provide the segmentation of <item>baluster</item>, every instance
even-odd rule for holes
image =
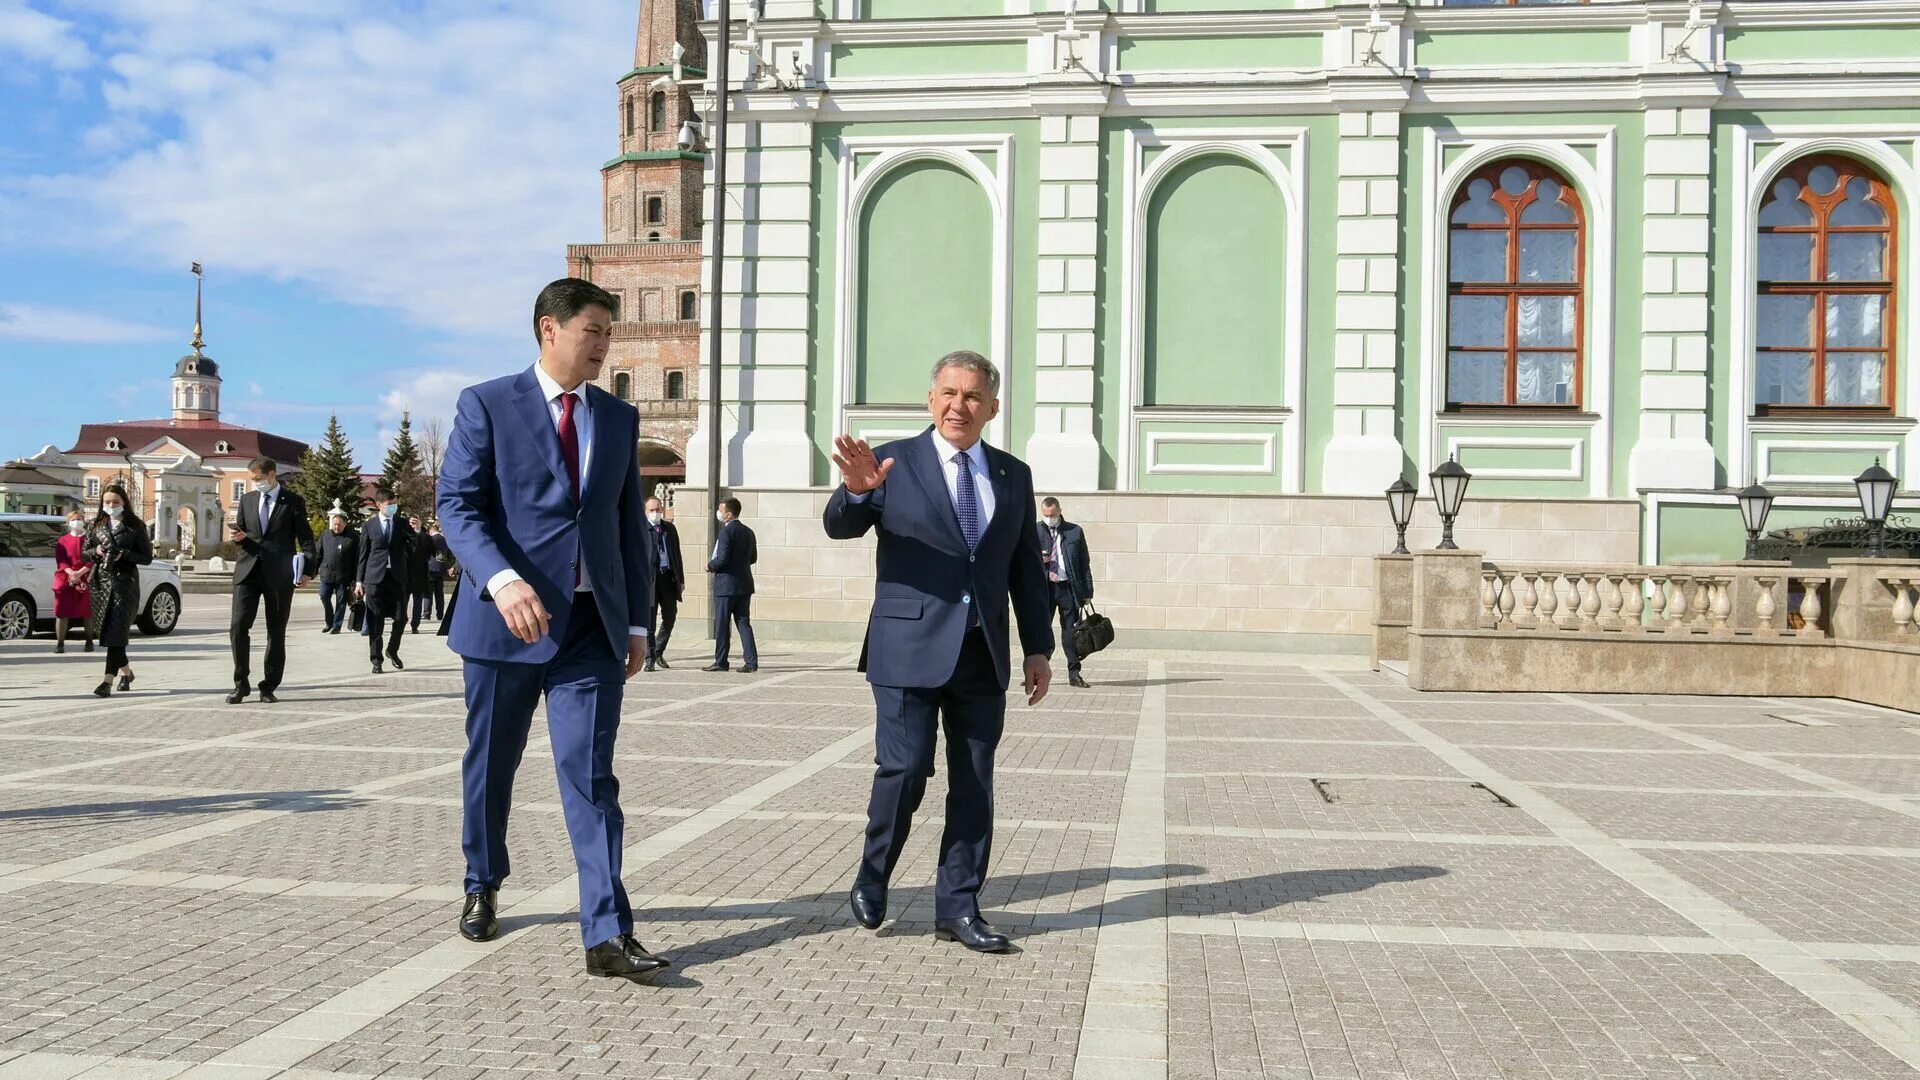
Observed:
[[[1731,612],[1731,604],[1732,578],[1726,577],[1711,578],[1711,628],[1715,633],[1729,633],[1729,619]]]
[[[1644,575],[1636,573],[1625,574],[1625,586],[1622,590],[1622,606],[1621,617],[1627,631],[1642,631],[1643,590],[1646,579]]]
[[[1509,571],[1502,579],[1498,601],[1497,625],[1500,629],[1509,630],[1514,628],[1513,614],[1516,604],[1515,583],[1520,575]]]
[[[1824,636],[1824,629],[1820,625],[1823,612],[1819,589],[1823,582],[1818,579],[1802,579],[1803,595],[1800,610],[1803,621],[1803,632],[1809,632],[1816,636]]]
[[[1703,630],[1707,628],[1712,603],[1711,594],[1711,577],[1700,576],[1693,579],[1694,594],[1692,598],[1691,609],[1693,613],[1692,628]]]
[[[1536,626],[1538,621],[1537,608],[1539,601],[1536,581],[1539,575],[1536,571],[1522,571],[1524,582],[1519,603],[1521,614],[1521,624],[1529,628]]]
[[[1482,580],[1480,592],[1480,626],[1485,627],[1493,625],[1495,618],[1494,613],[1496,600],[1495,583],[1496,573],[1491,570],[1482,569],[1481,574]]]
[[[1559,606],[1557,584],[1558,572],[1544,571],[1541,575],[1542,588],[1540,592],[1538,609],[1539,615],[1536,625],[1541,630],[1552,630],[1556,628],[1555,614]]]
[[[1653,586],[1650,602],[1650,628],[1664,630],[1666,626],[1667,593],[1669,581],[1667,575],[1661,574],[1650,577]]]
[[[1600,623],[1603,628],[1616,629],[1620,627],[1623,598],[1621,583],[1624,575],[1613,573],[1601,575],[1599,584],[1600,590]]]
[[[1579,629],[1582,619],[1582,609],[1584,602],[1582,576],[1577,573],[1569,573],[1563,576],[1567,587],[1567,594],[1563,607],[1563,627]]]
[[[1888,583],[1893,586],[1896,598],[1892,610],[1892,614],[1895,632],[1899,634],[1915,634],[1915,604],[1910,593],[1913,587],[1920,584],[1920,579],[1893,579]]]
[[[1600,590],[1601,574],[1581,574],[1583,585],[1580,613],[1583,626],[1590,629],[1598,627],[1598,615],[1601,609]]]
[[[1777,610],[1774,594],[1775,577],[1757,577],[1755,580],[1759,590],[1755,606],[1756,631],[1761,634],[1775,634],[1774,620]]]
[[[1667,608],[1667,615],[1671,630],[1684,630],[1688,612],[1689,579],[1681,575],[1672,575],[1668,580],[1672,591]]]

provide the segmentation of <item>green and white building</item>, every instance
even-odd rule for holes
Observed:
[[[751,26],[735,0],[723,341],[728,485],[745,493],[813,493],[832,484],[829,439],[844,429],[876,440],[920,429],[929,364],[955,347],[983,351],[1008,373],[991,441],[1027,458],[1039,483],[1092,521],[1290,528],[1244,551],[1245,536],[1194,537],[1189,555],[1327,558],[1371,554],[1387,518],[1379,492],[1455,456],[1475,474],[1461,541],[1501,527],[1507,554],[1661,561],[1739,556],[1743,541],[1731,492],[1756,481],[1777,492],[1776,527],[1858,512],[1850,480],[1878,457],[1909,486],[1920,443],[1913,337],[1920,300],[1920,0],[1596,0],[1586,3],[1264,0],[1045,0],[767,0]],[[1352,624],[1227,618],[1195,591],[1196,630],[1352,634]],[[1108,565],[1108,580],[1185,585],[1180,563]],[[1114,556],[1154,554],[1147,533],[1106,531],[1094,544]],[[1249,562],[1213,584],[1360,589],[1364,580],[1248,582]],[[857,607],[789,611],[793,619],[859,617]],[[1287,609],[1349,599],[1297,594]]]

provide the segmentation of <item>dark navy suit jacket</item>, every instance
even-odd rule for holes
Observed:
[[[923,688],[945,686],[955,671],[967,629],[969,608],[976,608],[1004,691],[1009,681],[1009,602],[1018,621],[1023,655],[1051,655],[1055,643],[1051,625],[1050,593],[1037,540],[1033,485],[1029,466],[1006,452],[982,444],[995,497],[994,513],[974,551],[967,550],[943,470],[927,433],[876,447],[876,459],[897,461],[884,484],[862,501],[852,500],[843,484],[830,498],[822,520],[832,539],[854,539],[878,529],[876,587],[861,668],[876,685]]]
[[[750,528],[735,518],[719,530],[714,554],[707,564],[707,569],[714,574],[713,596],[751,595],[755,591],[751,567],[757,560],[757,538]]]
[[[448,643],[455,652],[474,660],[543,664],[553,659],[565,637],[573,602],[576,555],[584,557],[586,575],[616,658],[628,656],[628,627],[647,625],[657,565],[637,463],[638,411],[590,383],[584,388],[593,413],[592,448],[580,504],[576,506],[554,422],[532,367],[461,391],[437,489],[438,519],[461,569],[460,589],[477,594],[455,606]],[[531,646],[512,636],[484,588],[495,575],[511,567],[532,587],[551,616],[549,633]]]

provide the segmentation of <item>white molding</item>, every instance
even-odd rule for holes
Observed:
[[[1276,434],[1272,432],[1241,434],[1222,432],[1149,432],[1145,434],[1146,473],[1152,475],[1271,475],[1275,473]],[[1257,445],[1262,451],[1262,463],[1257,466],[1227,465],[1197,465],[1163,464],[1157,458],[1161,447],[1169,444]]]
[[[1749,447],[1754,432],[1794,430],[1809,432],[1868,431],[1890,421],[1766,421],[1754,419],[1754,343],[1757,338],[1757,219],[1761,202],[1777,174],[1807,153],[1833,152],[1861,158],[1880,170],[1889,182],[1898,203],[1899,228],[1897,240],[1904,286],[1893,299],[1900,326],[1920,313],[1920,278],[1914,259],[1920,233],[1920,171],[1890,143],[1906,143],[1908,154],[1920,152],[1920,124],[1804,124],[1775,126],[1737,125],[1733,128],[1732,182],[1735,202],[1730,228],[1731,259],[1728,373],[1723,419],[1728,432],[1727,475],[1737,486],[1749,483],[1756,470]],[[1896,340],[1890,356],[1904,401],[1894,403],[1908,417],[1920,415],[1920,374],[1910,359],[1913,349]],[[1907,461],[1920,460],[1920,429],[1908,421],[1904,448]],[[1907,342],[1915,341],[1913,328],[1906,329]]]
[[[1303,490],[1304,425],[1291,418],[1305,402],[1305,264],[1308,128],[1294,125],[1257,125],[1154,131],[1125,131],[1121,234],[1122,281],[1120,399],[1124,413],[1120,418],[1119,489],[1132,490],[1138,482],[1139,466],[1136,453],[1136,413],[1142,406],[1145,324],[1146,216],[1155,185],[1186,159],[1211,154],[1227,154],[1260,169],[1277,187],[1287,219],[1283,271],[1282,408],[1290,414],[1283,427],[1287,445],[1280,466],[1281,491],[1291,493]],[[1148,166],[1143,165],[1145,151],[1156,146],[1164,151]],[[1274,149],[1291,150],[1291,167]]]
[[[1897,476],[1902,473],[1901,440],[1893,439],[1885,442],[1818,440],[1799,441],[1788,439],[1756,439],[1755,444],[1757,482],[1763,484],[1813,484],[1852,485],[1855,477],[1850,475],[1830,474],[1785,474],[1772,472],[1772,455],[1779,451],[1841,450],[1859,453],[1877,452],[1886,468]]]
[[[1555,449],[1568,451],[1570,467],[1562,469],[1502,468],[1479,468],[1472,473],[1476,479],[1581,480],[1585,474],[1584,470],[1586,439],[1582,437],[1564,438],[1485,436],[1450,436],[1447,442],[1450,457],[1465,449]]]
[[[1609,497],[1612,478],[1612,396],[1615,347],[1616,234],[1617,131],[1614,125],[1469,125],[1446,129],[1423,129],[1422,254],[1420,307],[1423,331],[1418,356],[1420,387],[1416,467],[1423,476],[1438,465],[1435,449],[1442,412],[1447,338],[1447,204],[1453,190],[1474,170],[1500,157],[1533,155],[1552,163],[1576,186],[1585,206],[1587,271],[1585,360],[1579,407],[1594,415],[1580,421],[1591,426],[1588,478],[1591,498]],[[1467,149],[1452,166],[1442,167],[1449,147]],[[1592,147],[1597,160],[1591,163],[1574,149],[1580,146]],[[1517,417],[1505,423],[1521,427],[1533,421]]]
[[[986,427],[985,438],[1002,446],[1011,423],[1012,345],[1010,336],[1013,134],[991,134],[878,136],[841,136],[835,148],[839,185],[839,224],[836,246],[837,293],[834,314],[833,430],[844,433],[854,381],[855,348],[851,336],[856,320],[859,216],[875,183],[895,168],[917,161],[936,160],[955,166],[975,180],[987,197],[992,215],[991,322],[989,334],[990,358],[1000,370],[999,415]],[[863,169],[858,166],[858,154],[874,151],[878,156]],[[995,155],[991,168],[977,155],[984,150]],[[929,370],[938,356],[926,357]]]

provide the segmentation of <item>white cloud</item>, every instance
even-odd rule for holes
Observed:
[[[73,24],[29,7],[24,0],[0,0],[0,55],[10,55],[60,71],[74,71],[91,65],[93,57],[90,50],[76,33]]]
[[[172,337],[172,332],[160,327],[108,318],[88,310],[29,304],[0,302],[0,339],[71,345],[108,345],[153,342]]]
[[[441,368],[410,373],[380,398],[379,412],[381,452],[396,432],[403,415],[408,415],[416,436],[429,420],[438,419],[444,428],[450,430],[460,392],[467,387],[498,375],[500,371],[478,372],[471,370]]]
[[[519,334],[538,286],[563,273],[565,244],[600,239],[598,165],[617,151],[613,81],[629,67],[636,6],[631,0],[578,0],[558,16],[549,0],[511,0],[483,5],[432,0],[407,5],[349,0],[70,0],[64,7],[92,14],[109,73],[101,89],[109,111],[88,132],[87,145],[110,156],[96,167],[27,182],[25,208],[47,236],[164,265],[191,258],[222,270],[301,282],[329,298],[395,310],[421,325],[496,343]]]

